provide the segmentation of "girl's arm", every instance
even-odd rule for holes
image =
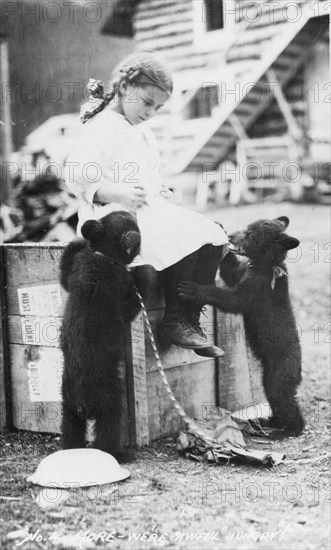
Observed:
[[[140,206],[145,200],[146,194],[142,186],[138,184],[128,183],[122,183],[120,184],[109,181],[110,182],[105,181],[98,189],[94,196],[94,200],[103,203],[117,202],[129,208],[134,210]]]
[[[82,135],[76,145],[67,158],[65,165],[66,184],[74,195],[83,202],[93,204],[95,195],[100,188],[107,185],[116,186],[114,175],[108,168],[111,163],[109,152],[113,150],[113,144],[112,129],[98,123],[97,114],[95,120],[88,121],[82,131]]]
[[[116,175],[116,170],[111,168],[117,163],[115,159],[120,158],[118,133],[116,133],[116,128],[103,123],[97,116],[95,120],[86,123],[81,139],[66,161],[66,183],[72,193],[82,201],[91,204],[95,202],[107,203],[116,202],[130,209],[136,210],[144,201],[146,195],[140,183],[122,182]]]

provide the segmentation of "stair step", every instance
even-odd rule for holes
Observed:
[[[277,70],[278,75],[280,71],[285,72],[287,68],[288,69],[292,67],[293,67],[293,58],[284,56],[282,56],[275,61],[272,66],[272,69]]]

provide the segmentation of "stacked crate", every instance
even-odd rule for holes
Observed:
[[[20,429],[42,432],[60,433],[61,419],[61,385],[63,358],[60,346],[60,334],[61,320],[66,294],[59,284],[59,265],[63,249],[60,243],[27,243],[2,245],[3,262],[2,295],[3,341],[6,393],[7,425]],[[217,313],[208,307],[201,319],[202,325],[210,339],[225,349],[226,353],[223,358],[217,359],[200,357],[192,351],[173,346],[163,349],[155,336],[167,378],[176,397],[189,415],[198,419],[204,419],[217,405],[233,411],[263,401],[259,369],[255,359],[249,361],[241,317]],[[148,333],[144,326],[143,315],[140,313],[126,331],[126,345],[118,368],[124,389],[121,410],[121,416],[123,444],[134,444],[141,445],[162,437],[173,435],[182,427],[182,421],[173,407],[158,370]],[[164,305],[161,274],[146,270],[146,277],[149,281],[145,300],[154,335],[162,317]]]

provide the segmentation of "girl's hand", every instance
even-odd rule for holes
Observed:
[[[118,191],[118,202],[125,206],[131,210],[136,210],[144,204],[146,196],[146,193],[142,185],[130,183],[120,184]]]
[[[161,188],[160,194],[163,198],[168,199],[168,200],[172,198],[174,194],[169,188],[164,185],[162,185],[162,190]]]
[[[144,190],[143,186],[137,183],[115,183],[107,182],[98,189],[94,199],[103,203],[110,203],[114,202],[119,203],[130,210],[136,211],[145,201],[146,193]]]

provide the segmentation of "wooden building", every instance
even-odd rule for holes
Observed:
[[[275,188],[282,184],[291,188],[302,179],[302,160],[309,159],[314,167],[320,169],[329,162],[330,132],[329,126],[330,110],[328,57],[330,4],[325,0],[297,0],[293,2],[269,0],[123,0],[115,3],[103,29],[105,33],[133,36],[137,51],[155,51],[167,62],[174,74],[175,90],[171,103],[161,116],[154,118],[151,124],[160,142],[165,174],[171,177],[171,184],[178,188],[197,187],[197,204],[201,207],[205,206],[211,182],[231,183],[230,202],[237,203],[247,189]]]

